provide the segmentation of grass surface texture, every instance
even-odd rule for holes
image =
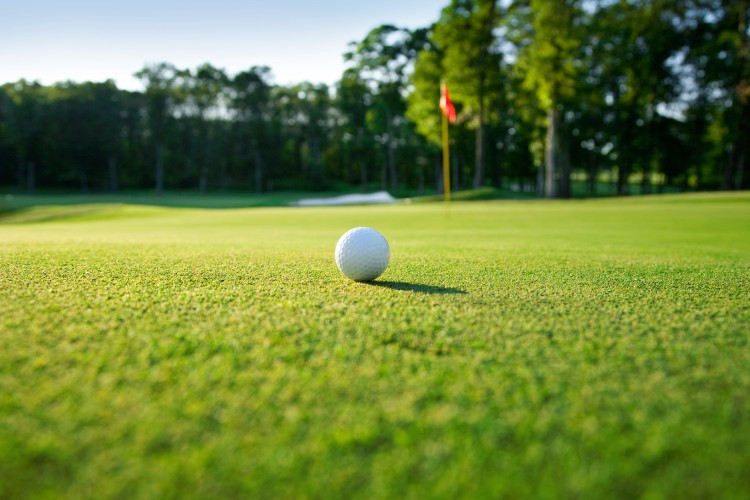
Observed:
[[[247,497],[405,498],[594,497],[748,498],[750,492],[750,193],[685,195],[571,202],[485,202],[374,207],[208,209],[113,205],[38,206],[5,213],[0,220],[0,497],[136,498]],[[375,283],[354,283],[339,274],[332,257],[337,238],[354,226],[373,226],[390,241],[391,265]]]

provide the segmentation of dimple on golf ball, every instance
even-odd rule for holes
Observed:
[[[375,279],[383,273],[388,265],[390,257],[390,249],[387,241],[378,231],[367,227],[356,227],[346,232],[338,241],[335,251],[335,260],[338,268],[345,276],[355,281],[370,281]]]

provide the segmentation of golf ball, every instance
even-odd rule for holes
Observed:
[[[370,281],[375,279],[383,273],[388,265],[390,257],[390,249],[387,241],[378,231],[367,227],[357,227],[346,232],[338,241],[335,251],[335,260],[338,268],[345,276],[355,281]]]

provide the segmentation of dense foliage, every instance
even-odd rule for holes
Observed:
[[[119,90],[113,82],[61,83],[47,86],[25,80],[0,86],[0,184],[28,192],[49,187],[95,191],[126,189],[251,190],[257,192],[296,189],[320,190],[345,186],[440,190],[439,82],[447,80],[460,115],[452,133],[454,187],[463,188],[496,185],[563,198],[580,191],[595,195],[605,181],[618,193],[647,192],[670,185],[688,189],[750,188],[750,50],[747,0],[572,0],[536,1],[452,0],[433,26],[412,30],[387,25],[376,27],[344,55],[349,66],[335,86],[305,82],[290,86],[274,85],[270,68],[254,66],[233,76],[208,63],[191,70],[164,63],[144,67],[137,74],[145,86],[142,92]]]

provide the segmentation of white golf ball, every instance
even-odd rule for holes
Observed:
[[[366,227],[357,227],[346,232],[338,241],[335,251],[335,260],[338,268],[345,276],[355,281],[370,281],[375,279],[383,273],[388,265],[390,257],[390,250],[386,239],[376,230]]]

